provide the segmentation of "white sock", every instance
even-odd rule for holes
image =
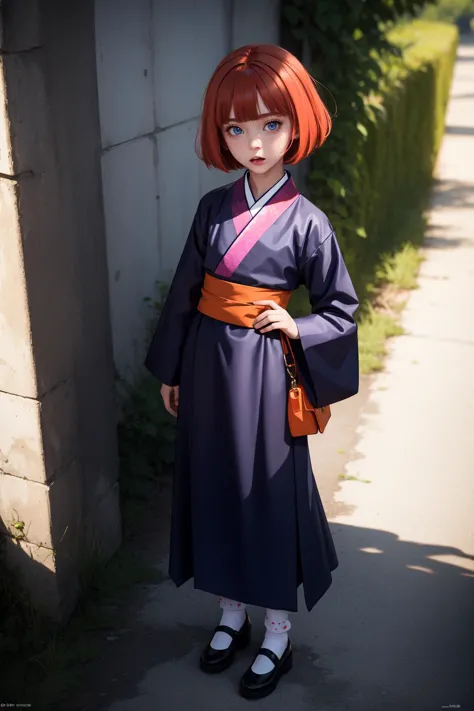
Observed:
[[[288,633],[291,628],[291,624],[288,618],[287,611],[267,609],[265,619],[266,634],[261,647],[268,649],[275,653],[279,659],[281,658],[287,646],[288,640]],[[257,674],[265,674],[271,671],[274,667],[273,663],[268,657],[258,654],[251,668]]]
[[[239,632],[246,619],[246,608],[245,604],[225,598],[220,598],[220,606],[223,611],[219,625],[225,625]],[[232,639],[229,634],[219,631],[214,634],[210,644],[213,649],[220,650],[226,649],[230,646]]]

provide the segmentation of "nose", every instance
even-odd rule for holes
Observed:
[[[262,140],[259,132],[257,134],[249,136],[249,144],[251,149],[257,149],[261,147],[262,145]]]

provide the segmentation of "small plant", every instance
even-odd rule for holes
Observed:
[[[409,243],[405,243],[400,251],[394,255],[383,260],[381,267],[377,271],[377,277],[386,282],[400,289],[414,289],[418,286],[416,279],[419,266],[423,259],[418,250],[415,246]]]
[[[10,525],[10,528],[15,538],[20,539],[24,539],[25,537],[25,524],[24,522],[20,520],[15,520],[17,521],[12,521]]]

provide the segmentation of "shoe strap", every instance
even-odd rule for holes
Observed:
[[[234,640],[237,635],[238,635],[238,631],[235,630],[225,625],[220,625],[215,628],[215,632],[219,632],[219,631],[227,633],[230,637]]]
[[[261,647],[258,651],[258,655],[262,655],[265,656],[270,659],[273,663],[275,667],[277,667],[281,661],[275,653],[267,648]]]

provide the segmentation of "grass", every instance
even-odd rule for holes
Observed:
[[[105,564],[99,557],[89,553],[81,567],[81,593],[74,613],[65,626],[61,627],[35,610],[14,571],[8,570],[2,561],[5,538],[1,538],[0,544],[0,664],[2,671],[2,693],[0,701],[4,703],[34,702],[34,708],[52,711],[58,703],[69,698],[73,692],[80,689],[85,666],[101,654],[101,646],[97,641],[124,623],[121,614],[127,593],[135,584],[159,582],[162,578],[156,570],[142,562],[126,544]]]
[[[359,349],[361,373],[368,374],[383,369],[384,358],[387,352],[387,342],[389,338],[403,334],[403,329],[399,323],[401,313],[406,303],[409,291],[417,288],[417,275],[423,258],[419,250],[426,229],[426,218],[423,211],[418,208],[408,212],[405,221],[398,229],[393,243],[400,245],[390,252],[382,253],[375,272],[375,280],[370,289],[371,297],[362,307],[359,319]]]
[[[360,373],[366,374],[383,369],[383,359],[386,353],[386,342],[388,338],[402,334],[403,330],[392,316],[377,311],[371,308],[361,323],[359,330],[359,339]]]
[[[352,475],[348,475],[344,473],[341,473],[338,478],[341,480],[350,481],[356,481],[360,483],[372,483],[372,480],[365,479],[361,479],[358,477]]]
[[[394,286],[398,289],[413,289],[417,287],[417,282],[416,277],[422,258],[417,248],[412,244],[408,242],[403,245],[402,249],[392,256],[384,257],[382,263],[377,271],[377,276],[381,281]]]

